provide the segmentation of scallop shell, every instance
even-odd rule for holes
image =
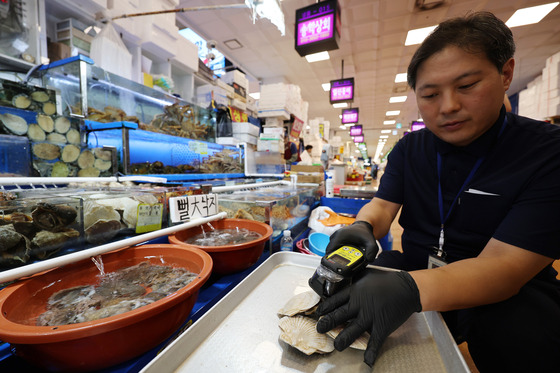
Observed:
[[[49,142],[60,144],[66,144],[67,142],[66,136],[63,135],[58,133],[49,133],[46,138]]]
[[[313,290],[311,290],[304,292],[300,293],[292,297],[278,312],[279,315],[286,316],[293,316],[300,313],[305,313],[309,314],[313,312],[315,306],[319,303],[321,299],[319,295]],[[307,312],[311,310],[311,312]]]
[[[48,101],[49,99],[49,94],[44,91],[36,91],[32,93],[31,94],[31,99],[37,102],[43,103]]]
[[[4,128],[9,132],[15,135],[25,135],[28,129],[28,125],[25,119],[17,115],[6,113],[4,114],[0,114],[0,121]]]
[[[282,331],[280,335],[280,339],[304,353],[310,355],[316,352],[319,353],[331,353],[334,349],[334,343],[332,339],[325,334],[321,334],[316,331],[316,321],[310,318],[302,316],[297,316],[295,317],[283,317],[279,322],[279,326]]]
[[[86,201],[84,205],[84,228],[87,229],[93,225],[100,220],[113,220],[120,221],[120,214],[111,206],[97,204],[96,202],[92,201]]]
[[[38,114],[36,118],[37,122],[37,123],[44,131],[48,133],[53,132],[54,128],[54,122],[52,118],[50,116],[42,114]]]
[[[41,159],[48,160],[54,160],[60,156],[60,148],[56,145],[48,143],[39,143],[33,145],[32,150],[33,148],[33,154],[37,157]]]
[[[62,134],[66,134],[69,130],[71,127],[71,123],[69,119],[65,117],[61,116],[62,117],[57,117],[54,121],[54,130],[59,133]]]
[[[12,101],[12,105],[17,108],[22,109],[27,109],[31,104],[31,100],[26,94],[22,93],[14,96],[13,95]]]
[[[360,350],[366,350],[368,342],[370,337],[370,333],[366,332],[365,332],[357,338],[349,347]],[[340,325],[327,332],[327,335],[334,339],[337,337],[344,328],[344,326]]]

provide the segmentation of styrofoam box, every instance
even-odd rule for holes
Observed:
[[[258,138],[255,136],[245,133],[235,133],[234,132],[233,137],[241,142],[245,142],[249,144],[256,145],[258,144]]]
[[[248,80],[245,75],[241,72],[237,70],[233,70],[226,73],[222,75],[220,79],[224,82],[228,84],[236,83],[240,86],[246,89],[248,89]]]
[[[279,138],[283,137],[284,133],[284,128],[282,127],[264,127],[263,129],[263,133],[266,134],[275,134],[279,136]],[[268,126],[268,117],[266,123]]]
[[[231,102],[231,106],[238,108],[238,109],[245,110],[247,106],[246,103],[243,102],[239,100],[235,99],[234,98]]]
[[[248,122],[233,122],[232,125],[232,129],[234,134],[239,134],[244,133],[249,134],[256,137],[259,136],[260,129],[259,127]]]
[[[237,145],[241,142],[239,140],[233,137],[217,137],[216,140],[216,144],[225,145]]]
[[[284,149],[284,146],[283,141],[279,140],[269,140],[261,139],[259,138],[257,142],[257,151],[261,151],[278,152],[283,153]]]

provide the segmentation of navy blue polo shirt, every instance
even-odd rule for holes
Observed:
[[[410,133],[399,141],[389,155],[388,162],[375,197],[403,205],[399,221],[403,228],[402,243],[406,270],[427,268],[428,256],[439,243],[440,219],[438,204],[437,152],[441,153],[442,161],[441,183],[445,215],[456,195],[461,192],[445,224],[445,242],[443,248],[449,262],[477,256],[492,237],[512,245],[556,259],[560,258],[560,127],[508,113],[502,108],[500,116],[491,129],[466,147],[457,147],[444,142],[426,129]],[[468,185],[460,192],[464,181],[479,157],[485,158]],[[506,114],[507,118],[505,127],[501,130]]]

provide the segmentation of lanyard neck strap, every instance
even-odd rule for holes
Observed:
[[[440,256],[443,254],[444,230],[444,225],[451,213],[460,195],[468,185],[483,162],[486,155],[479,157],[475,163],[463,184],[454,198],[446,214],[444,214],[443,196],[442,191],[441,183],[442,161],[442,155],[437,151],[437,163],[438,185],[438,203],[441,227],[438,252]],[[497,137],[498,138],[502,135],[507,123],[507,117],[505,117]]]

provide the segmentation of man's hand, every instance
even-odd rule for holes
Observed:
[[[323,317],[318,321],[317,328],[318,333],[325,333],[335,327],[352,320],[338,336],[334,342],[335,348],[340,351],[346,348],[366,330],[371,334],[364,356],[364,362],[370,366],[372,366],[377,357],[382,344],[387,337],[410,317],[413,313],[422,311],[418,289],[412,277],[406,272],[383,271],[366,269],[361,277],[351,286],[328,298],[318,306],[317,313]]]
[[[371,263],[373,262],[379,250],[376,240],[373,234],[373,227],[367,221],[355,221],[352,225],[339,229],[330,237],[330,241],[326,249],[326,254],[329,254],[340,247],[346,245],[353,246],[365,253],[366,260]]]

